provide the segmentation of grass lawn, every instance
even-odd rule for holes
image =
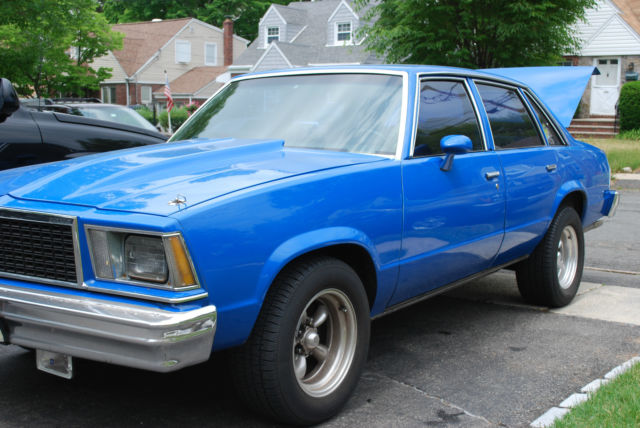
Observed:
[[[583,140],[588,143],[596,146],[604,150],[607,155],[612,171],[613,172],[621,172],[623,167],[631,167],[634,172],[640,169],[640,141],[629,139],[597,139],[589,138]]]
[[[583,427],[640,427],[640,363],[633,366],[627,371],[610,382],[602,386],[585,402],[577,406],[552,426],[556,428]]]

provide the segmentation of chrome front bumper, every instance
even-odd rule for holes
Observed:
[[[176,312],[98,299],[17,288],[0,283],[0,321],[4,326],[4,340],[10,343],[36,349],[45,350],[87,359],[160,372],[167,372],[205,361],[210,357],[217,323],[216,307],[212,305],[184,312]]]

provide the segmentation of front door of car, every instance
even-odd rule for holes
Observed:
[[[499,265],[529,254],[543,235],[553,215],[552,211],[561,181],[560,165],[557,154],[557,146],[546,144],[534,118],[530,113],[523,95],[517,88],[489,83],[475,82],[489,121],[494,145],[504,172],[506,199],[505,237],[500,252],[494,264]],[[556,134],[555,140],[559,140]]]
[[[418,126],[411,158],[403,160],[404,223],[403,228],[402,255],[398,285],[390,303],[396,304],[488,268],[499,250],[503,238],[505,206],[503,181],[498,157],[495,152],[486,150],[477,114],[470,99],[467,83],[462,79],[431,79],[421,81]],[[473,151],[455,155],[451,169],[447,171],[440,170],[445,158],[440,144],[441,138],[450,135],[464,135],[472,139]]]

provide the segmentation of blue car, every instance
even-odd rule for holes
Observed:
[[[76,357],[162,372],[172,371],[208,360],[213,352],[230,349],[233,379],[241,397],[258,412],[284,423],[313,424],[335,415],[353,392],[368,355],[370,320],[503,268],[514,268],[524,301],[556,308],[570,303],[579,287],[584,261],[584,233],[615,212],[619,195],[610,189],[610,169],[603,151],[572,138],[563,125],[570,119],[593,68],[472,70],[422,66],[377,66],[302,69],[240,76],[228,83],[190,118],[166,144],[129,149],[0,172],[0,341],[35,349],[38,368],[70,379]]]

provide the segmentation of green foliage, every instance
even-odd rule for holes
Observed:
[[[23,95],[29,95],[35,92],[38,97],[44,95],[84,95],[84,89],[95,90],[99,89],[99,82],[110,76],[110,70],[103,68],[96,70],[87,65],[95,58],[104,55],[111,49],[118,49],[122,47],[122,35],[111,31],[110,26],[102,14],[97,12],[98,4],[96,0],[21,0],[21,1],[0,1],[0,75],[11,80],[19,93]],[[73,51],[77,58],[71,58],[67,51]]]
[[[620,92],[618,108],[619,108],[620,122],[620,127],[621,131],[631,130],[640,128],[640,81],[632,81],[624,84]]]
[[[157,115],[154,121],[153,113],[148,107],[144,106],[140,107],[134,109],[138,113],[154,126],[158,123],[158,118]]]
[[[225,17],[231,17],[234,21],[234,32],[242,37],[252,40],[257,36],[259,21],[271,3],[282,4],[288,4],[291,0],[185,0],[178,2],[174,0],[104,0],[104,13],[109,22],[114,23],[149,21],[155,18],[166,19],[193,17],[221,28]]]
[[[171,112],[171,120],[172,128],[173,132],[176,132],[189,116],[189,113],[185,107],[181,107],[177,108],[173,108]],[[162,127],[167,130],[169,129],[168,122],[168,114],[166,109],[159,114],[159,121]]]
[[[585,402],[576,407],[552,426],[556,428],[583,427],[640,427],[640,364],[636,364],[610,382],[602,386]]]
[[[571,25],[584,16],[585,9],[596,4],[594,0],[383,0],[376,4],[371,0],[356,0],[358,7],[371,7],[367,13],[368,18],[377,14],[380,18],[363,31],[368,34],[366,41],[369,48],[386,56],[388,62],[447,65],[474,68],[544,65],[554,64],[567,52],[578,50],[578,40]]]
[[[629,140],[640,141],[640,128],[634,128],[636,129],[632,129],[625,131],[620,132],[615,138],[621,140]]]

